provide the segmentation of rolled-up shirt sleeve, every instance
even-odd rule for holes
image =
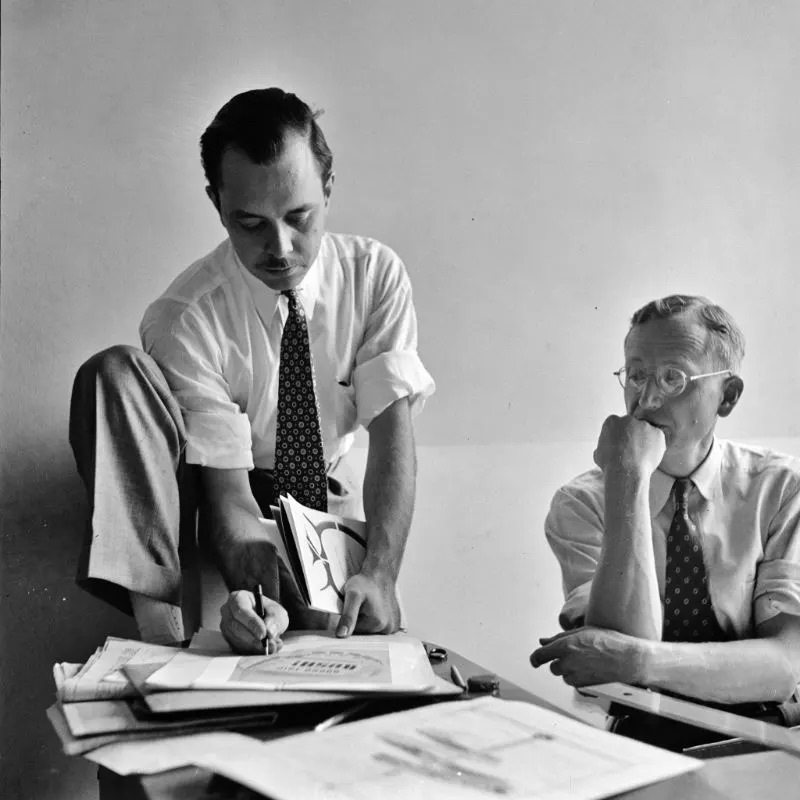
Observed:
[[[588,608],[589,596],[601,551],[603,532],[603,515],[598,498],[591,493],[583,491],[573,483],[559,489],[556,493],[545,521],[545,534],[562,570],[562,585],[565,601],[559,616],[559,622],[564,629],[570,629],[583,624]]]
[[[208,321],[194,309],[183,307],[176,301],[164,299],[155,302],[148,310],[140,327],[143,348],[158,363],[183,413],[187,439],[185,453],[187,463],[223,469],[253,468],[251,427],[247,416],[233,399],[223,372],[221,354]]]
[[[764,548],[764,557],[757,569],[753,600],[754,621],[757,625],[781,613],[800,616],[800,492],[795,487],[785,493],[779,509],[770,523],[768,536]]]
[[[434,381],[423,365],[417,353],[417,321],[412,299],[411,285],[402,262],[390,251],[389,262],[374,271],[371,286],[372,308],[366,322],[364,338],[358,350],[353,375],[357,412],[357,422],[366,427],[379,414],[399,398],[408,397],[413,416],[421,411],[426,400],[435,390]]]

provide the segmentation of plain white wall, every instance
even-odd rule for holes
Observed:
[[[72,586],[83,506],[66,440],[68,398],[74,370],[92,352],[119,341],[135,342],[141,312],[178,272],[224,235],[204,194],[197,139],[220,105],[238,90],[279,84],[321,108],[337,171],[330,228],[375,236],[402,254],[414,282],[423,358],[439,387],[417,424],[421,478],[417,515],[402,580],[413,626],[541,692],[565,699],[564,686],[546,673],[532,674],[525,661],[537,635],[554,629],[560,579],[540,529],[551,491],[590,462],[592,443],[603,418],[622,404],[612,372],[621,362],[621,341],[630,312],[647,300],[674,291],[708,294],[737,316],[748,337],[744,399],[722,431],[731,438],[800,437],[795,401],[800,385],[794,354],[798,333],[793,269],[798,248],[800,7],[796,2],[613,0],[403,0],[171,0],[34,2],[8,0],[2,6],[2,284],[0,288],[3,484],[3,617],[16,639],[3,664],[5,687],[25,679],[27,691],[3,702],[20,712],[49,703],[49,666],[124,625]],[[38,797],[58,797],[73,762],[57,762],[45,727],[32,720],[6,751],[39,778]]]
[[[322,120],[337,160],[331,229],[373,234],[399,250],[414,280],[424,359],[439,382],[439,394],[419,423],[420,443],[450,445],[591,438],[619,394],[610,373],[621,360],[620,340],[631,310],[654,296],[677,290],[709,294],[736,314],[749,338],[748,389],[730,428],[745,435],[800,433],[794,402],[800,379],[787,357],[800,326],[789,291],[800,234],[796,219],[800,193],[800,108],[796,101],[800,7],[794,2],[533,2],[512,0],[219,2],[84,2],[4,4],[4,90],[3,346],[7,372],[16,376],[5,401],[16,423],[4,433],[15,443],[59,442],[71,372],[87,353],[115,340],[135,341],[141,311],[181,268],[215,244],[223,233],[204,194],[196,141],[218,106],[237,90],[276,83],[327,110]],[[26,463],[40,455],[24,446]]]

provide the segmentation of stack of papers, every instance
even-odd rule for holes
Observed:
[[[702,762],[610,734],[534,705],[488,697],[462,702],[430,702],[462,691],[433,674],[422,642],[407,635],[336,637],[316,632],[288,633],[282,650],[270,656],[232,656],[218,633],[200,632],[190,650],[152,646],[128,640],[111,639],[84,665],[56,665],[59,700],[47,713],[68,754],[81,753],[119,773],[160,771],[190,764],[224,776],[276,800],[328,797],[350,800],[385,797],[486,798],[491,797],[594,800],[696,769]],[[331,721],[365,708],[381,715],[331,728]],[[150,739],[169,736],[169,747]],[[248,737],[231,731],[246,730]]]
[[[47,713],[67,755],[85,753],[108,744],[212,730],[250,730],[267,735],[272,728],[306,730],[347,706],[366,699],[405,696],[420,697],[422,701],[461,691],[433,673],[421,641],[402,633],[389,636],[356,636],[339,640],[329,633],[291,632],[285,635],[283,649],[276,654],[259,656],[234,656],[218,632],[201,631],[187,650],[110,637],[85,665],[57,664],[54,670],[58,700]]]

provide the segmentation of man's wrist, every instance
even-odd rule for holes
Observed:
[[[634,648],[634,656],[632,660],[632,675],[629,683],[635,685],[646,686],[650,685],[653,671],[653,665],[658,657],[658,650],[662,642],[645,639],[637,639]]]
[[[371,564],[365,561],[360,570],[361,574],[382,586],[389,586],[394,587],[397,581],[397,575],[383,564]]]
[[[654,470],[640,464],[625,465],[619,464],[607,465],[604,471],[604,477],[606,485],[612,485],[616,488],[630,490],[635,490],[644,486],[648,486]]]
[[[238,533],[229,535],[217,541],[215,548],[217,565],[226,583],[235,588],[252,588],[249,584],[257,580],[252,573],[253,564],[253,545],[263,544],[263,538]]]

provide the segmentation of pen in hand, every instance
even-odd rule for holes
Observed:
[[[266,620],[266,610],[264,602],[264,598],[261,584],[258,584],[253,592],[255,600],[255,612],[262,620]],[[269,654],[277,652],[280,648],[282,643],[279,637],[270,637],[269,625],[267,631],[261,642],[265,649],[265,653]]]

